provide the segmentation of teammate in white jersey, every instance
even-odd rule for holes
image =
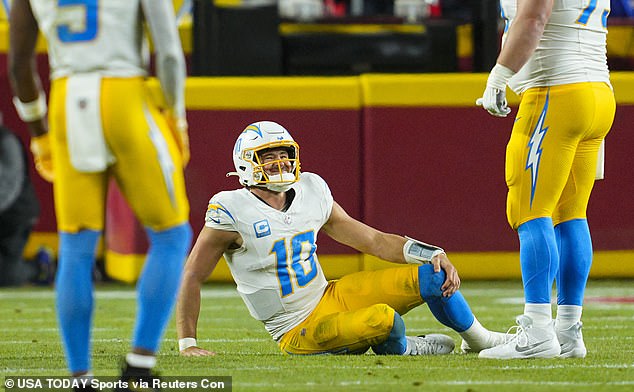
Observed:
[[[21,119],[26,122],[31,135],[31,146],[37,169],[46,180],[53,182],[56,214],[60,240],[58,269],[56,277],[57,311],[62,339],[70,372],[77,377],[91,372],[90,351],[90,334],[93,309],[92,278],[97,243],[104,226],[106,192],[110,175],[116,179],[123,194],[142,224],[147,228],[150,248],[138,286],[139,309],[125,374],[149,375],[176,297],[182,266],[190,245],[189,207],[185,190],[183,168],[189,157],[184,99],[185,62],[176,24],[172,2],[165,0],[58,1],[40,0],[14,0],[10,14],[10,76],[15,95],[14,102]],[[39,28],[47,40],[51,74],[50,113],[46,122],[46,99],[34,66],[34,51]],[[148,44],[143,32],[146,23],[151,34],[156,54],[155,62],[163,96],[163,109],[153,102],[145,85]]]
[[[196,342],[201,286],[224,254],[240,295],[254,319],[260,320],[284,353],[298,354],[345,353],[363,353],[371,347],[375,353],[412,355],[445,354],[454,350],[454,342],[449,336],[438,334],[415,337],[406,336],[401,315],[426,301],[439,321],[459,332],[463,339],[462,351],[477,351],[500,342],[504,334],[488,331],[476,319],[458,289],[460,282],[457,272],[441,248],[393,234],[383,233],[352,218],[334,201],[327,184],[316,174],[300,171],[299,147],[285,128],[274,122],[262,121],[248,125],[237,140],[233,153],[236,172],[244,189],[216,193],[210,200],[205,223],[187,261],[177,307],[177,325],[180,353],[185,356],[214,355],[211,351],[198,347]],[[326,281],[316,253],[317,234],[321,229],[336,241],[391,262],[411,265],[407,267],[354,273],[332,282]]]
[[[586,216],[587,206],[595,178],[603,178],[603,142],[613,122],[615,111],[615,101],[609,78],[606,55],[607,20],[610,0],[501,0],[501,9],[506,25],[502,48],[497,61],[489,76],[483,97],[476,101],[493,115],[504,117],[510,113],[505,96],[507,83],[522,98],[506,151],[507,215],[510,225],[519,232],[520,258],[525,297],[524,314],[517,317],[518,331],[508,343],[479,353],[481,357],[505,359],[518,358],[585,357],[587,352],[581,331],[581,316],[584,293],[592,260],[592,244]],[[558,298],[556,321],[552,321],[551,292],[555,278]]]

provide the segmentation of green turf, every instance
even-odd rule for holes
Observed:
[[[411,390],[428,391],[634,391],[634,303],[595,301],[601,297],[634,297],[634,281],[595,281],[589,283],[586,297],[588,301],[584,309],[584,334],[589,354],[586,359],[566,359],[509,361],[481,360],[475,355],[456,354],[436,357],[410,357],[363,355],[359,356],[287,356],[281,354],[260,323],[252,319],[231,285],[210,284],[205,286],[199,328],[199,344],[218,353],[215,357],[197,358],[178,357],[174,323],[172,319],[163,345],[158,367],[163,376],[232,376],[234,391],[277,390],[281,391],[334,390],[377,391]],[[65,376],[66,372],[55,319],[53,293],[51,288],[0,289],[0,375],[5,376]],[[95,375],[112,377],[118,373],[118,363],[128,349],[135,310],[134,291],[129,285],[103,284],[97,287],[93,361]],[[521,285],[519,281],[494,281],[490,282],[463,282],[462,290],[482,324],[492,329],[506,331],[523,308]],[[409,334],[441,332],[454,336],[458,347],[460,340],[457,334],[436,322],[424,304],[404,317]]]

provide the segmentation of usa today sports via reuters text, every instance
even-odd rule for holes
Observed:
[[[163,377],[145,381],[133,382],[130,386],[127,381],[122,380],[117,377],[96,377],[92,379],[75,379],[71,377],[5,377],[4,384],[6,392],[13,391],[17,392],[30,391],[41,391],[43,392],[65,390],[89,386],[98,391],[110,391],[116,388],[126,388],[131,387],[135,389],[157,388],[166,391],[204,391],[213,390],[232,391],[232,377]]]

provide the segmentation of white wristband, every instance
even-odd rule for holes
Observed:
[[[40,92],[37,99],[33,101],[25,103],[20,100],[17,96],[13,97],[13,103],[19,116],[22,121],[26,122],[30,122],[42,119],[46,115],[47,111],[47,107],[46,98],[44,93]]]
[[[491,70],[487,82],[487,86],[500,90],[505,90],[508,80],[515,75],[515,72],[503,65],[497,63]]]
[[[179,346],[179,351],[183,351],[190,347],[198,346],[197,345],[197,343],[196,338],[186,337],[188,338],[183,338],[178,340]]]
[[[425,243],[421,241],[406,237],[409,240],[404,244],[403,251],[405,261],[409,264],[418,264],[429,263],[436,256],[445,252],[442,248]]]

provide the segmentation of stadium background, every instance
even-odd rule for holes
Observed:
[[[300,144],[303,171],[316,171],[329,182],[335,198],[352,215],[382,230],[405,234],[444,246],[464,278],[515,278],[520,277],[516,235],[507,225],[505,215],[504,151],[513,119],[496,119],[474,105],[486,81],[486,73],[448,73],[444,74],[363,74],[356,76],[318,77],[189,77],[186,92],[192,156],[186,175],[191,205],[191,222],[195,232],[201,228],[208,198],[220,190],[237,188],[237,179],[224,177],[226,172],[233,170],[230,153],[237,134],[250,122],[266,119],[279,122],[289,129]],[[588,214],[596,252],[591,277],[634,277],[634,209],[631,202],[634,186],[631,169],[634,165],[631,148],[634,144],[634,72],[612,72],[612,78],[618,106],[614,125],[607,139],[606,179],[596,183]],[[143,233],[114,187],[109,197],[108,224],[105,243],[101,251],[106,261],[106,271],[112,278],[132,282],[138,276],[147,244]],[[383,267],[386,263],[354,252],[322,236],[319,240],[320,259],[328,276],[335,277],[357,270]],[[25,256],[30,258],[42,244],[57,249],[51,186],[38,177],[31,166],[33,180],[42,205],[40,219],[26,249]],[[7,74],[8,26],[0,13],[0,107],[6,125],[16,131],[26,143],[29,139],[12,106]],[[634,64],[634,26],[625,24],[609,27],[608,50],[610,57]],[[464,59],[471,54],[470,26],[457,26],[457,56]],[[181,26],[181,36],[189,60],[192,50],[191,20],[185,19]],[[44,45],[39,43],[38,67],[44,76],[48,68]],[[228,269],[222,263],[212,276],[212,280],[230,280]],[[156,80],[149,80],[148,86],[157,93]],[[510,95],[511,104],[516,109],[517,97]]]

